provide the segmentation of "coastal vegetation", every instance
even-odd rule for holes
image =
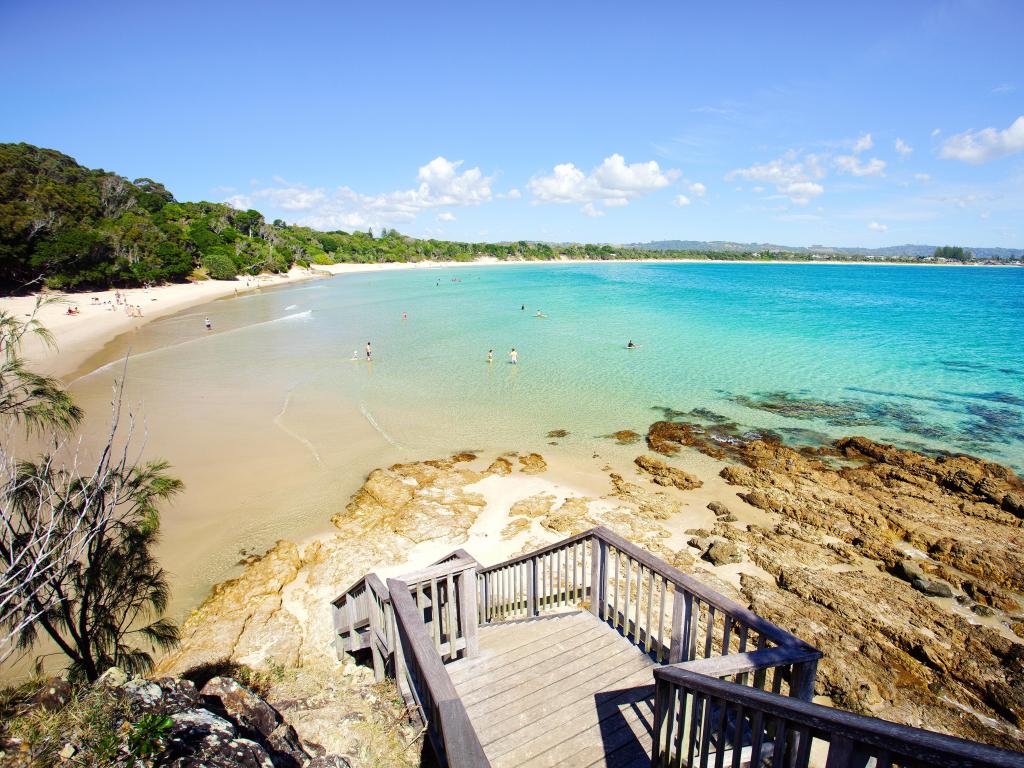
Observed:
[[[0,291],[23,294],[43,287],[64,291],[137,286],[155,283],[285,272],[293,265],[432,261],[533,260],[698,259],[716,261],[858,261],[865,257],[854,250],[814,250],[673,241],[623,246],[604,244],[551,243],[522,240],[498,243],[478,243],[408,237],[393,229],[362,232],[322,231],[277,220],[268,223],[256,209],[241,211],[221,202],[180,202],[164,185],[147,177],[131,180],[111,172],[85,167],[59,151],[23,144],[0,144]],[[974,256],[960,248],[944,246],[929,257],[886,255],[884,261],[970,261]]]
[[[0,426],[5,438],[0,445],[0,617],[0,661],[17,651],[29,652],[45,637],[67,658],[70,681],[95,681],[108,668],[118,666],[132,674],[148,672],[154,664],[149,651],[132,642],[138,638],[151,650],[173,648],[179,639],[176,625],[162,615],[168,599],[168,579],[152,553],[159,531],[159,504],[182,490],[182,483],[169,475],[166,461],[140,462],[129,454],[131,427],[125,440],[119,432],[120,398],[115,397],[112,427],[94,463],[81,454],[67,455],[68,439],[84,416],[58,381],[32,372],[21,355],[23,342],[29,334],[50,338],[33,313],[27,321],[0,312]],[[17,430],[41,440],[49,449],[30,460],[18,455]]]

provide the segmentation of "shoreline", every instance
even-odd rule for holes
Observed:
[[[58,297],[58,301],[41,308],[38,317],[54,337],[55,347],[51,348],[32,338],[25,340],[25,357],[43,373],[60,377],[70,375],[88,359],[121,334],[138,329],[152,320],[224,298],[311,280],[350,274],[398,271],[490,266],[528,266],[625,263],[630,264],[722,264],[990,268],[1013,268],[1016,264],[945,264],[859,261],[721,260],[695,259],[612,259],[604,260],[560,259],[549,261],[527,260],[503,261],[490,256],[470,261],[429,261],[312,265],[308,268],[294,267],[284,275],[238,276],[234,280],[168,284],[147,288],[130,288],[119,291],[126,303],[140,307],[142,317],[131,317],[114,304],[116,289],[76,293],[46,292],[24,296],[0,298],[0,309],[22,318],[30,315],[38,295]],[[68,307],[77,307],[81,313],[73,316],[66,314]]]

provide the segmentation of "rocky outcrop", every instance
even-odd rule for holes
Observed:
[[[663,486],[673,486],[684,491],[698,488],[703,485],[702,481],[690,474],[680,469],[672,467],[662,460],[648,455],[639,455],[633,462],[650,477],[652,483]]]
[[[538,474],[547,471],[547,464],[541,455],[535,453],[531,453],[523,456],[520,456],[518,460],[521,466],[521,472],[528,474]]]
[[[725,468],[721,476],[737,486],[738,496],[779,520],[773,527],[715,525],[714,535],[742,545],[750,559],[774,580],[742,575],[742,592],[752,609],[822,649],[817,691],[845,708],[1005,746],[1019,745],[1024,717],[1020,685],[1022,647],[1011,633],[1024,579],[1024,534],[1020,519],[1002,507],[1007,496],[1020,491],[1020,480],[1004,467],[963,456],[930,457],[852,437],[825,451],[798,451],[772,441],[754,440],[732,447],[742,464]],[[976,605],[992,611],[988,626],[978,625]]]

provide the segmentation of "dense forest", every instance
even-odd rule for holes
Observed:
[[[268,224],[257,210],[240,211],[219,202],[180,202],[160,183],[144,177],[132,181],[111,172],[86,168],[61,152],[23,144],[0,144],[0,292],[28,292],[43,287],[59,290],[82,290],[200,279],[229,279],[237,275],[287,271],[292,265],[435,260],[467,261],[483,257],[510,260],[653,258],[696,258],[714,260],[810,260],[817,257],[805,252],[763,250],[746,253],[689,249],[668,250],[630,246],[559,244],[522,241],[507,243],[472,243],[414,238],[386,229],[374,236],[373,232],[318,231],[277,220]],[[829,259],[854,261],[858,256],[833,254]]]

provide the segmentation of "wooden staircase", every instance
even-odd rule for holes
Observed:
[[[425,569],[385,582],[369,573],[332,602],[338,654],[368,652],[378,680],[390,675],[423,721],[431,745],[441,766],[664,766],[805,768],[810,765],[843,768],[1024,766],[1024,755],[811,704],[820,651],[606,529],[597,528],[487,568],[460,549]]]

